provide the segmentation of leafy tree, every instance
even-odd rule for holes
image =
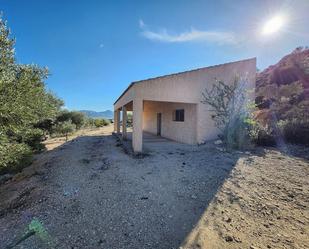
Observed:
[[[71,114],[71,120],[73,124],[75,124],[77,129],[80,129],[85,123],[85,115],[83,113],[75,111],[72,111]]]
[[[56,122],[61,122],[70,121],[74,124],[76,125],[76,129],[79,129],[85,124],[86,120],[85,116],[83,113],[75,111],[69,111],[65,110],[60,112],[56,119]]]
[[[56,132],[65,136],[66,137],[66,141],[68,141],[68,135],[73,132],[74,132],[75,128],[76,130],[76,125],[72,123],[72,122],[70,119],[69,121],[65,121],[57,124],[55,128],[55,132]]]
[[[44,135],[48,134],[46,133],[50,134],[52,133],[52,129],[54,124],[55,123],[53,119],[45,119],[35,124],[34,127],[35,128],[41,129],[45,133]]]
[[[132,127],[133,125],[133,113],[132,112],[128,112],[127,115],[127,125],[128,127]]]
[[[56,118],[56,123],[64,122],[67,121],[71,120],[71,115],[69,111],[67,110],[63,110],[59,112]]]
[[[40,149],[38,148],[44,134],[34,127],[39,123],[47,119],[54,119],[59,111],[63,102],[45,89],[44,80],[48,77],[48,72],[47,68],[41,68],[36,65],[25,65],[16,63],[14,49],[15,40],[10,37],[10,32],[5,21],[0,16],[0,110],[0,142],[1,154],[5,151],[6,155],[1,155],[0,160],[0,171],[5,168],[7,170],[13,168],[17,165],[22,163],[24,156],[29,158],[29,152]]]

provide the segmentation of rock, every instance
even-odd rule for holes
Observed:
[[[241,243],[243,241],[238,237],[234,236],[233,238],[237,243]]]
[[[226,236],[225,237],[225,241],[228,242],[232,242],[234,240],[232,236],[228,235]]]
[[[289,192],[288,197],[293,198],[296,196],[292,193],[290,193]]]
[[[219,145],[223,143],[222,140],[219,139],[219,140],[214,141],[215,146],[216,145]]]
[[[251,244],[250,249],[260,249],[258,247],[252,245]]]
[[[192,200],[193,199],[197,199],[197,196],[195,195],[191,195]]]
[[[224,220],[225,222],[229,223],[233,220],[229,217],[225,217]]]

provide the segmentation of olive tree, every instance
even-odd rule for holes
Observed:
[[[17,165],[25,166],[29,160],[24,160],[24,158],[28,158],[32,151],[37,150],[44,134],[37,129],[36,125],[46,119],[54,119],[59,111],[63,102],[56,97],[50,92],[46,90],[44,81],[48,76],[48,69],[40,67],[36,65],[20,64],[16,63],[14,50],[15,40],[11,37],[11,33],[6,23],[0,15],[0,110],[0,172],[9,170]]]

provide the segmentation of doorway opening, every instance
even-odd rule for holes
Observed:
[[[157,113],[157,136],[161,136],[161,128],[162,118],[162,114],[161,113]]]

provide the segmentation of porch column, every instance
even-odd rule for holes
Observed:
[[[122,137],[125,141],[127,138],[127,114],[126,107],[124,106],[122,106]]]
[[[133,129],[132,140],[133,148],[134,152],[142,152],[143,140],[143,100],[141,99],[134,99],[133,102]]]
[[[116,110],[114,110],[114,132],[116,132],[117,128],[117,117]]]
[[[120,113],[119,109],[115,109],[117,110],[114,110],[114,133],[115,131],[118,135],[120,132]]]

